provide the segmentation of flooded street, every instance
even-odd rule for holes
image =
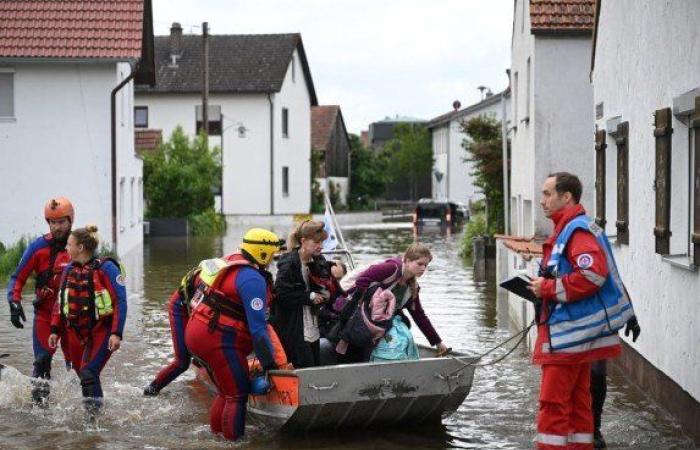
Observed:
[[[54,359],[51,401],[49,409],[32,408],[26,376],[31,370],[31,316],[23,330],[13,328],[7,316],[7,306],[3,304],[0,325],[0,353],[10,353],[2,362],[19,370],[6,372],[0,382],[0,449],[59,448],[159,449],[174,448],[192,449],[231,448],[357,449],[446,448],[521,449],[532,448],[538,391],[539,369],[531,365],[526,348],[520,348],[500,364],[477,368],[471,393],[456,413],[443,421],[443,428],[419,433],[408,430],[318,434],[299,436],[279,435],[249,422],[244,442],[232,444],[210,434],[207,411],[210,400],[209,394],[194,378],[194,371],[189,371],[169,386],[157,398],[143,398],[142,390],[172,353],[165,302],[186,271],[202,259],[234,250],[241,233],[241,229],[231,229],[225,238],[164,238],[148,240],[142,251],[125,258],[129,292],[129,310],[123,348],[112,357],[102,375],[106,405],[96,427],[87,428],[83,421],[79,383],[75,374],[66,372],[59,351]],[[473,282],[471,269],[456,254],[462,235],[445,236],[437,230],[429,230],[419,237],[433,249],[434,260],[420,282],[423,306],[444,341],[455,350],[467,353],[482,353],[517,331],[509,328],[503,307],[499,308],[493,284]],[[692,442],[681,435],[672,418],[645,398],[639,390],[626,384],[614,371],[610,379],[603,429],[610,449],[694,449]],[[394,225],[376,225],[343,230],[359,266],[402,252],[413,240],[412,229]],[[25,309],[31,312],[29,291],[25,288]],[[418,342],[425,343],[424,337],[416,330]],[[275,230],[284,235],[288,230]]]

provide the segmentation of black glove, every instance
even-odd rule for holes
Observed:
[[[24,326],[20,320],[26,321],[26,317],[22,307],[21,303],[12,301],[10,303],[11,321],[13,325],[17,328],[24,328]]]
[[[641,328],[638,323],[636,316],[633,316],[627,321],[624,333],[625,337],[629,336],[630,332],[632,333],[632,339],[635,343],[641,332]]]

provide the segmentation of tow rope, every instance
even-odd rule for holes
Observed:
[[[449,358],[454,360],[463,365],[448,375],[452,376],[471,366],[478,367],[483,367],[493,365],[499,363],[515,351],[527,335],[531,328],[535,325],[536,321],[534,319],[527,327],[521,330],[506,340],[485,352],[475,357],[469,362],[464,361],[458,357],[448,355]],[[519,339],[513,347],[503,355],[495,360],[480,364],[476,364],[483,358],[499,348],[519,337]]]

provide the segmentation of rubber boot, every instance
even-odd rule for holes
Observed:
[[[31,393],[33,404],[41,408],[46,408],[48,405],[48,399],[50,392],[50,388],[49,383],[46,379],[36,378],[31,381],[32,385],[33,385]]]
[[[89,397],[83,399],[83,405],[85,413],[85,422],[89,425],[96,425],[98,417],[102,407],[103,401],[102,397]]]
[[[161,389],[155,382],[151,382],[145,389],[144,387],[143,395],[146,396],[157,396],[159,393]]]

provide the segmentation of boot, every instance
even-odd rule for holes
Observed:
[[[152,382],[144,389],[143,394],[145,396],[156,396],[160,393],[161,388],[154,383],[156,382]]]
[[[595,450],[601,449],[605,449],[607,447],[606,444],[605,440],[600,430],[599,429],[595,429],[594,434],[593,446]]]
[[[50,387],[48,381],[44,379],[37,378],[37,379],[32,380],[32,385],[33,385],[31,393],[33,404],[41,408],[46,408],[48,405],[48,399],[50,392]]]

